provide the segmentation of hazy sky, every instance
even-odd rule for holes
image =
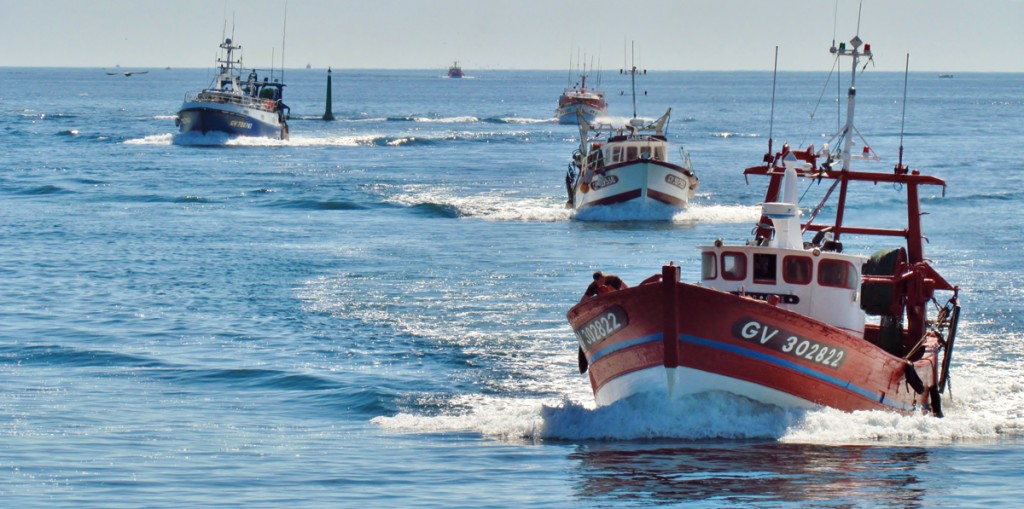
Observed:
[[[775,45],[779,45],[779,70],[821,70],[832,64],[827,51],[833,38],[848,40],[856,33],[859,0],[817,0],[289,0],[284,55],[287,67],[383,68],[442,69],[458,58],[468,72],[474,69],[566,69],[577,52],[599,60],[604,69],[617,69],[623,65],[624,41],[634,41],[643,68],[663,70],[726,70],[771,69]],[[229,33],[233,16],[236,41],[243,46],[245,65],[263,67],[281,63],[285,0],[0,0],[4,20],[0,33],[0,66],[153,67],[212,67],[226,17]],[[1024,71],[1024,0],[864,0],[860,37],[872,45],[878,70],[902,70],[908,52],[912,71]]]

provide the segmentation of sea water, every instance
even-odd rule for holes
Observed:
[[[334,122],[323,122],[325,70],[287,70],[290,141],[177,136],[173,119],[186,91],[203,87],[213,75],[206,69],[154,70],[142,76],[108,76],[100,69],[0,69],[0,472],[0,505],[7,507],[623,507],[678,505],[701,507],[923,507],[1016,506],[1024,496],[1024,381],[1021,266],[1024,75],[959,74],[953,79],[911,72],[902,134],[903,74],[868,71],[858,78],[858,128],[881,160],[857,168],[890,172],[902,141],[905,163],[945,179],[947,186],[922,189],[927,256],[949,281],[960,286],[963,310],[943,419],[882,412],[789,411],[718,393],[693,395],[671,405],[641,396],[599,409],[576,360],[576,340],[564,317],[598,269],[637,283],[674,261],[691,282],[699,276],[698,247],[719,238],[738,244],[750,237],[766,182],[742,177],[743,168],[759,164],[769,143],[821,147],[845,113],[845,85],[824,73],[779,73],[773,119],[771,72],[650,72],[638,81],[638,111],[652,119],[671,107],[672,160],[688,149],[701,182],[697,197],[685,212],[623,207],[578,217],[565,207],[564,173],[580,134],[552,117],[566,72],[467,71],[471,79],[445,79],[443,71],[334,71]],[[893,227],[905,220],[902,188],[881,184],[851,189],[850,219]],[[627,78],[608,72],[600,77],[615,119],[632,114]],[[811,212],[827,186],[807,182],[800,189],[805,214]],[[878,239],[844,237],[846,252],[872,253]]]

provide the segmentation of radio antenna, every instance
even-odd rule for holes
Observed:
[[[286,0],[284,10],[284,17],[282,35],[282,64],[281,68],[280,77],[282,84],[284,81],[285,57],[286,28],[287,26],[287,2]]]
[[[902,166],[903,149],[904,151],[903,143],[906,107],[907,89],[909,70],[909,52],[906,57],[906,61],[904,85],[903,104],[901,118],[901,130],[900,135],[899,156],[897,168],[901,168]]]
[[[773,130],[774,113],[775,97],[777,76],[778,46],[775,46],[775,54],[773,74],[772,99],[771,104],[770,125],[768,145],[768,156],[772,156]]]

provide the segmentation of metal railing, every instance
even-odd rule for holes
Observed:
[[[205,90],[198,92],[186,92],[184,102],[212,102],[226,104],[235,104],[245,107],[258,109],[270,112],[275,111],[276,107],[275,100],[257,98],[245,95],[226,93]]]

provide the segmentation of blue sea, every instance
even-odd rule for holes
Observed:
[[[691,282],[699,277],[698,245],[749,239],[767,182],[741,174],[760,162],[769,142],[822,146],[845,113],[846,73],[779,72],[772,117],[772,72],[667,72],[651,69],[638,80],[637,112],[652,119],[672,107],[669,140],[689,152],[701,182],[698,196],[686,211],[620,207],[578,217],[565,208],[564,173],[580,134],[551,117],[568,72],[467,70],[468,79],[445,79],[443,70],[336,70],[333,75],[334,122],[323,122],[326,69],[287,70],[290,141],[177,137],[173,118],[186,92],[208,84],[210,69],[151,69],[144,76],[107,76],[102,69],[2,68],[0,83],[0,506],[13,508],[346,507],[480,508],[685,507],[1018,507],[1024,497],[1024,284],[1022,258],[1024,179],[1024,74],[909,74],[904,131],[905,162],[949,183],[924,190],[926,253],[940,273],[960,287],[963,310],[943,419],[887,413],[783,410],[720,393],[700,394],[672,405],[640,397],[597,409],[586,376],[578,373],[576,340],[564,317],[598,269],[637,283],[673,260]],[[881,161],[856,164],[859,169],[888,172],[896,162],[901,139],[904,75],[869,70],[858,76],[857,125]],[[881,184],[853,190],[848,217],[885,226],[905,220],[904,189]],[[628,77],[611,70],[600,76],[614,119],[631,116]],[[811,211],[828,185],[808,182],[800,189],[804,211]],[[871,254],[878,239],[846,237],[846,251]]]

